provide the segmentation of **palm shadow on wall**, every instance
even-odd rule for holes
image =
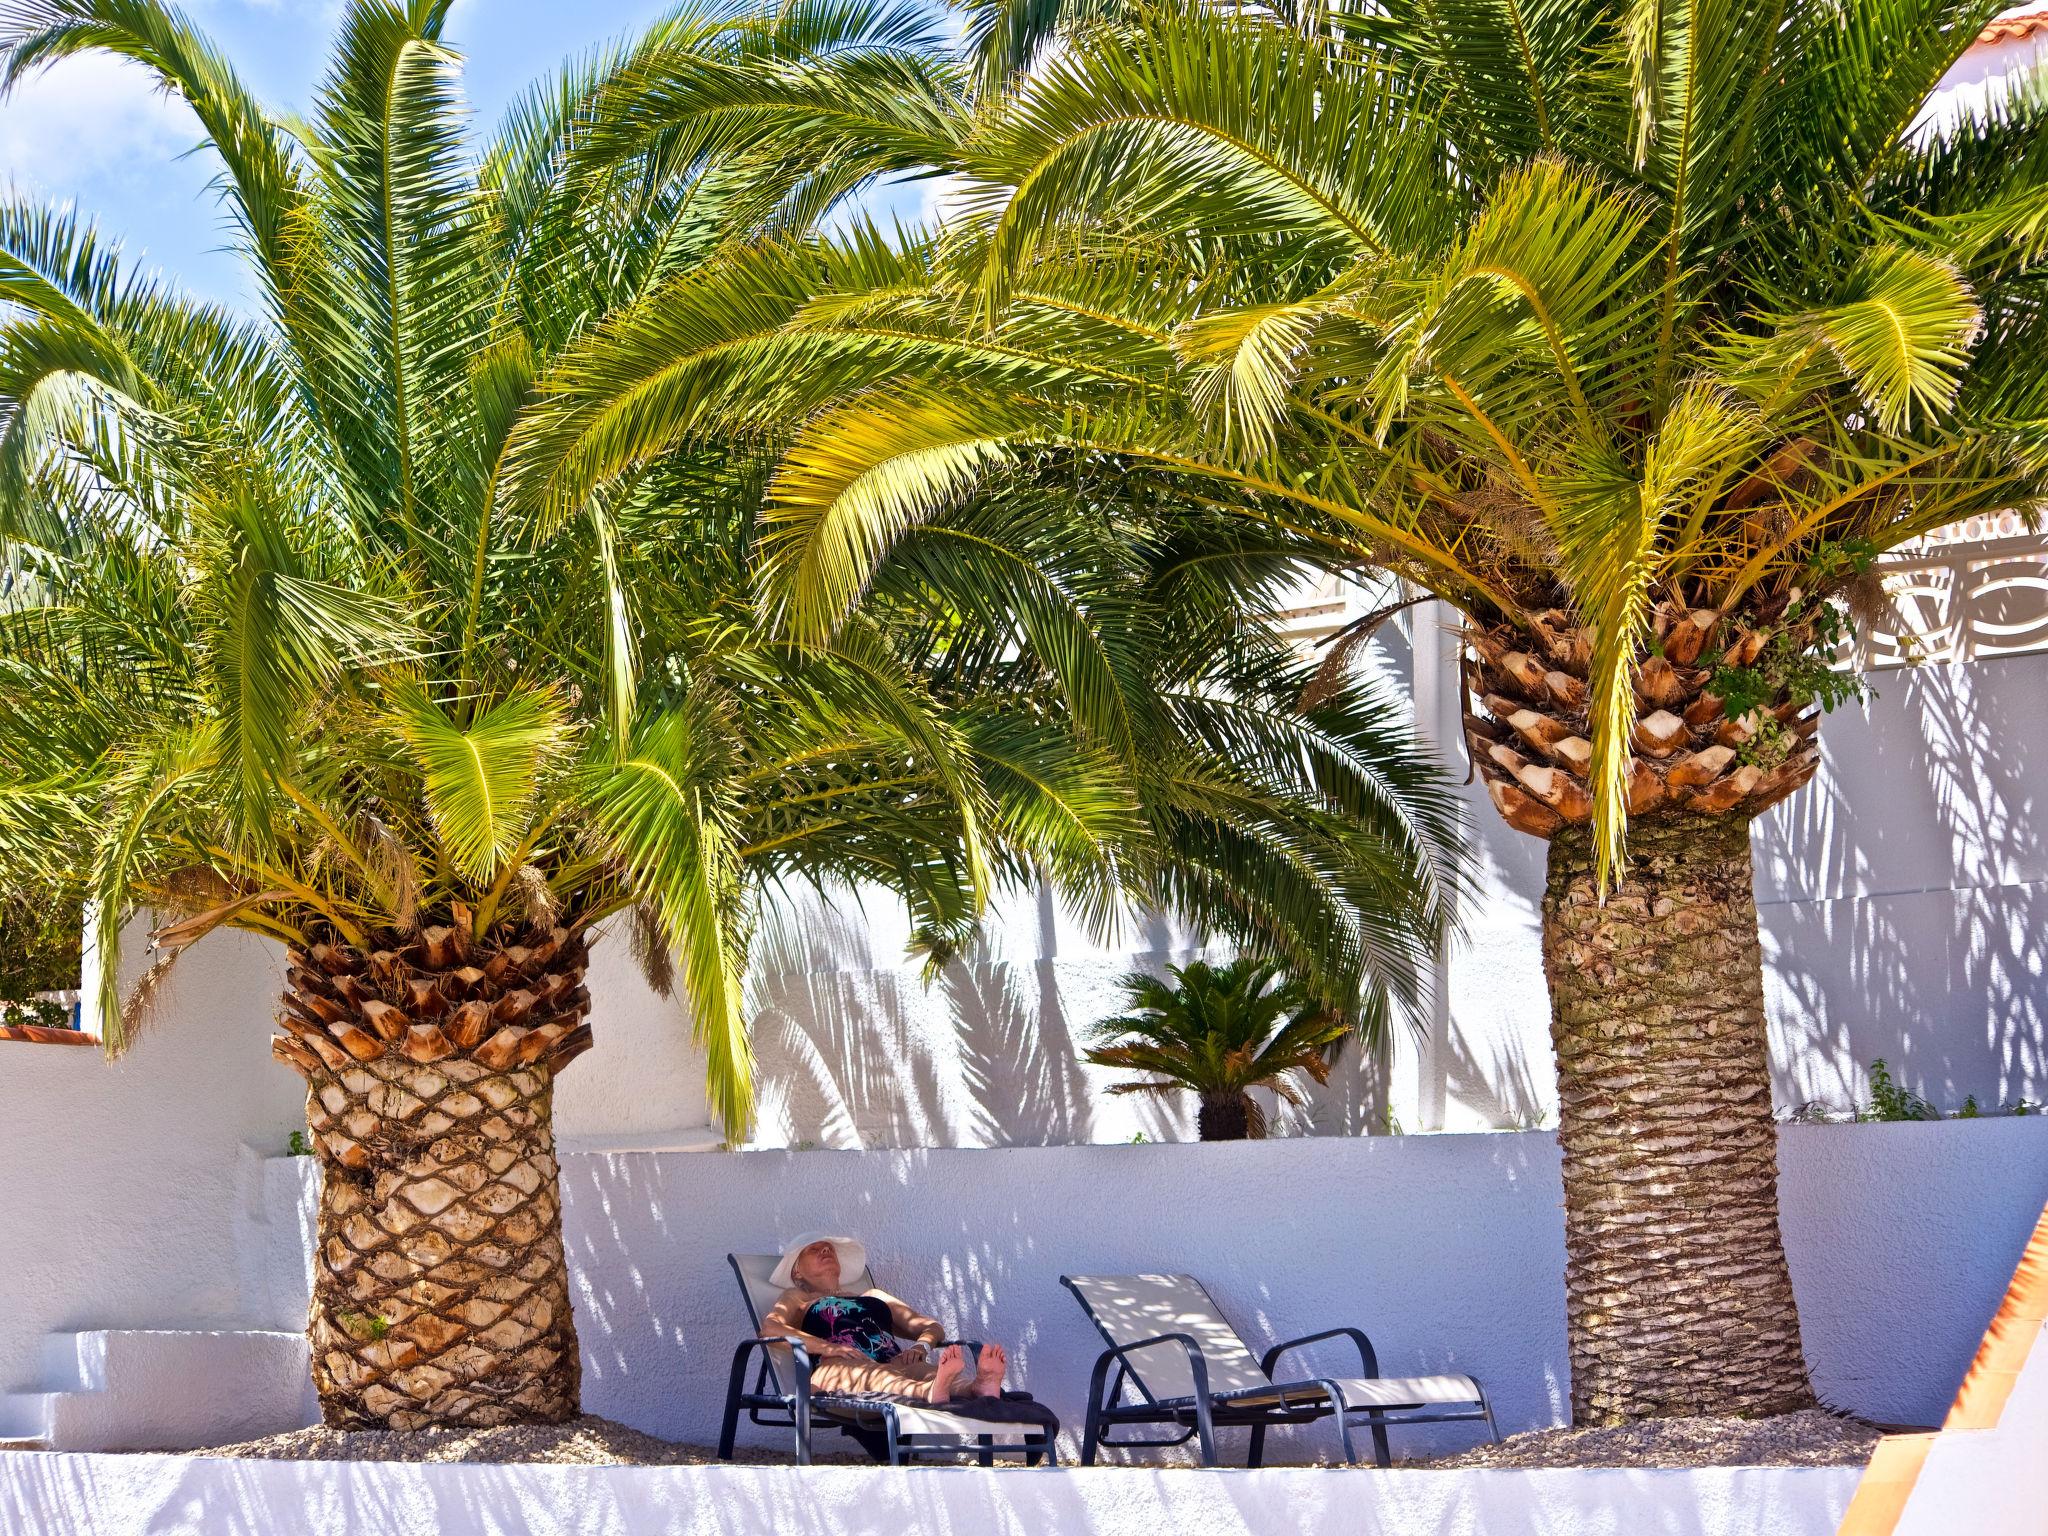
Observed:
[[[806,902],[763,928],[750,984],[762,1109],[760,1141],[842,1148],[935,1145],[1047,1145],[1140,1137],[1149,1141],[1194,1140],[1194,1105],[1184,1098],[1108,1097],[1108,1089],[1123,1075],[1084,1062],[1093,1024],[1123,1007],[1122,977],[1133,968],[1156,973],[1199,952],[1188,935],[1157,916],[1138,916],[1124,932],[1132,948],[1100,950],[1066,941],[1079,953],[1062,956],[1060,924],[1049,897],[1023,900],[1007,921],[928,984],[875,936],[870,912],[848,898]],[[1270,1105],[1276,1135],[1365,1135],[1385,1130],[1387,1093],[1384,1056],[1353,1049],[1303,1108]]]
[[[2038,655],[1874,674],[1878,697],[1862,710],[1839,711],[1822,732],[1826,762],[1814,786],[1759,821],[1756,841],[1759,901],[1770,977],[1775,1087],[1781,1107],[1815,1100],[1838,1105],[1866,1099],[1868,1063],[1882,1056],[1900,1081],[1940,1106],[1954,1108],[1970,1093],[1986,1105],[2048,1095],[2048,858],[2028,756],[2048,715],[2048,667]]]
[[[779,1127],[792,1143],[813,1142],[827,1147],[906,1146],[942,1139],[950,1119],[947,1090],[929,1045],[934,1002],[911,974],[880,960],[868,913],[850,892],[771,912],[756,942],[749,985],[763,1130]]]

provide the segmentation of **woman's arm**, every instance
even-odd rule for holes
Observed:
[[[902,1301],[889,1293],[877,1289],[868,1293],[888,1306],[892,1320],[892,1331],[899,1337],[930,1346],[938,1345],[945,1338],[945,1330],[940,1323],[917,1312]]]

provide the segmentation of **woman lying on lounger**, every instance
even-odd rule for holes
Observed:
[[[975,1370],[958,1344],[934,1351],[945,1337],[942,1325],[879,1289],[851,1290],[851,1282],[867,1270],[863,1246],[849,1237],[806,1235],[788,1249],[770,1279],[784,1290],[763,1321],[761,1337],[788,1339],[802,1345],[813,1359],[812,1390],[829,1394],[879,1393],[957,1407],[973,1399],[1000,1399],[1006,1370],[1006,1353],[999,1344],[982,1344]],[[916,1340],[905,1347],[898,1339]]]

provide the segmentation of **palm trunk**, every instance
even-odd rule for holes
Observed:
[[[1222,1099],[1203,1098],[1198,1109],[1198,1138],[1202,1141],[1229,1141],[1250,1139],[1252,1130],[1251,1106],[1248,1099],[1241,1095]]]
[[[1790,1411],[1813,1404],[1777,1215],[1776,1145],[1747,818],[1685,815],[1631,826],[1627,876],[1603,904],[1595,886],[1589,833],[1569,827],[1551,839],[1543,938],[1558,1068],[1566,1218],[1568,1323],[1574,1421],[1585,1426],[1683,1414],[1751,1415]]]
[[[559,1422],[580,1413],[580,1367],[563,1245],[552,1124],[552,1081],[589,1043],[584,943],[565,932],[496,935],[473,947],[457,929],[430,928],[411,944],[392,934],[383,948],[353,949],[330,938],[293,951],[276,1053],[307,1076],[310,1137],[322,1170],[309,1338],[314,1379],[326,1424],[353,1430]]]

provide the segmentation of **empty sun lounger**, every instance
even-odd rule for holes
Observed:
[[[1335,1417],[1347,1462],[1356,1462],[1351,1426],[1361,1420],[1370,1427],[1378,1466],[1391,1465],[1387,1431],[1393,1425],[1480,1420],[1499,1439],[1485,1393],[1476,1379],[1461,1374],[1394,1378],[1379,1376],[1375,1352],[1363,1331],[1345,1326],[1282,1342],[1257,1359],[1197,1279],[1184,1275],[1062,1276],[1108,1345],[1093,1367],[1081,1463],[1092,1466],[1098,1446],[1163,1447],[1198,1439],[1202,1465],[1216,1466],[1216,1427],[1250,1426],[1249,1467],[1261,1466],[1267,1428]],[[1341,1338],[1352,1340],[1360,1357],[1360,1375],[1341,1377],[1275,1371],[1282,1358],[1305,1345]],[[1110,1439],[1117,1426],[1174,1426],[1180,1431],[1174,1438]]]
[[[1028,1464],[1057,1462],[1053,1439],[1039,1422],[994,1420],[955,1414],[942,1407],[867,1397],[814,1393],[809,1385],[812,1363],[808,1351],[794,1342],[753,1337],[740,1344],[733,1358],[719,1448],[720,1459],[731,1460],[740,1415],[744,1410],[754,1424],[794,1429],[796,1462],[808,1465],[812,1460],[812,1429],[819,1423],[841,1430],[898,1466],[917,1459],[941,1459],[972,1455],[987,1466],[998,1452],[1023,1454]],[[780,1260],[777,1254],[731,1254],[727,1258],[740,1284],[754,1334],[782,1291],[769,1277]],[[854,1294],[875,1287],[871,1273],[844,1277],[845,1289]],[[758,1356],[753,1389],[745,1386],[749,1365]],[[979,1348],[972,1341],[944,1341],[962,1343],[973,1355]]]

